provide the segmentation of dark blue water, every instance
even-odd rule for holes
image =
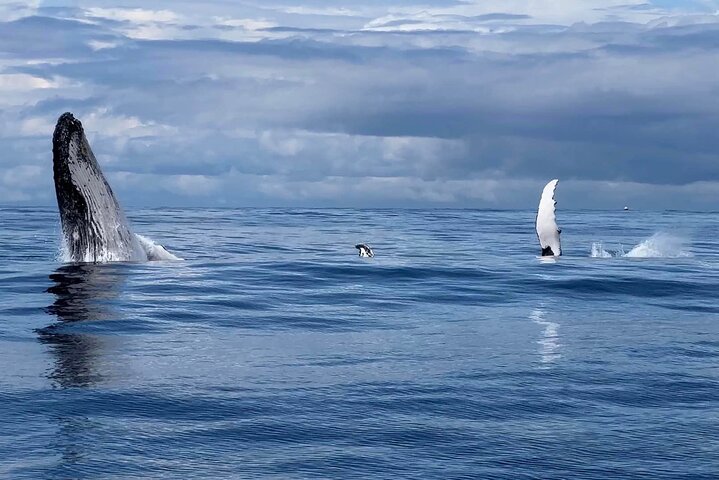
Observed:
[[[622,212],[558,212],[565,256],[556,262],[540,262],[533,230],[534,213],[448,210],[129,210],[135,231],[152,238],[186,260],[178,262],[71,266],[57,261],[59,226],[55,209],[0,209],[0,221],[0,477],[16,479],[255,478],[716,479],[719,475],[719,221],[717,214]],[[589,258],[593,241],[607,250],[627,252],[650,236],[637,258]],[[377,254],[374,259],[358,259],[353,245],[367,241]]]

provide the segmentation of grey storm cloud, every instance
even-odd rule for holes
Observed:
[[[144,203],[375,205],[445,205],[505,207],[532,207],[543,181],[556,177],[566,180],[566,202],[580,208],[628,202],[677,207],[666,199],[667,191],[689,208],[710,208],[719,182],[719,86],[719,17],[703,3],[668,9],[650,4],[592,0],[582,9],[573,2],[557,2],[379,1],[318,1],[209,2],[200,9],[195,2],[127,2],[119,9],[110,2],[41,2],[34,8],[19,5],[0,12],[0,138],[5,154],[0,160],[0,202],[51,202],[48,145],[55,118],[66,109],[74,112],[84,123],[100,161],[121,194]]]

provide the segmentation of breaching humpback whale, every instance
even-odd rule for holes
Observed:
[[[373,251],[371,249],[368,245],[364,244],[358,244],[354,246],[360,252],[358,253],[360,257],[373,257],[374,255]]]
[[[53,166],[55,187],[67,259],[73,262],[141,261],[177,258],[158,245],[134,235],[124,214],[101,170],[87,140],[81,122],[68,112],[59,117],[53,136]]]
[[[558,183],[558,179],[553,179],[544,188],[540,200],[536,220],[536,230],[542,251],[542,256],[561,256],[560,236],[561,230],[557,227],[555,213],[556,202],[554,198],[556,187]]]

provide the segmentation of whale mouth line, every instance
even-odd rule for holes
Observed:
[[[140,262],[151,260],[175,260],[180,259],[147,238],[138,236],[133,233],[125,215],[102,171],[88,142],[81,122],[69,111],[59,116],[53,136],[53,175],[62,231],[61,257],[63,261],[73,263]]]

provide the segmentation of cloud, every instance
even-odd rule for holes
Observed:
[[[169,23],[174,22],[178,22],[180,19],[179,15],[169,10],[151,10],[139,8],[100,8],[92,7],[85,11],[87,17],[91,18],[96,17],[101,18],[105,18],[118,21],[124,21],[134,23],[145,23],[164,22]]]
[[[46,192],[39,193],[37,187],[44,184],[43,177],[46,173],[42,167],[35,165],[20,165],[7,169],[0,169],[0,194],[10,202],[23,202],[44,201],[47,197]]]
[[[210,1],[205,3],[127,0],[124,8],[99,0],[0,9],[0,140],[7,155],[0,159],[0,176],[26,165],[36,169],[32,180],[50,186],[48,142],[57,116],[68,109],[82,120],[102,166],[126,197],[150,204],[231,204],[532,206],[545,179],[561,177],[566,204],[581,207],[603,204],[614,191],[636,202],[677,207],[664,196],[670,191],[687,206],[713,208],[711,193],[719,181],[718,143],[719,97],[713,74],[719,57],[719,17],[702,1],[679,7],[640,1],[414,1],[269,1],[255,5]],[[52,200],[52,195],[35,195],[25,183],[0,188],[0,202]]]
[[[36,185],[39,177],[44,173],[42,168],[38,166],[28,165],[25,165],[6,170],[2,173],[2,182],[4,186],[17,188],[32,187]]]
[[[39,77],[23,74],[0,74],[0,89],[7,91],[24,91],[38,89],[53,88],[57,87],[57,84],[49,80]]]

